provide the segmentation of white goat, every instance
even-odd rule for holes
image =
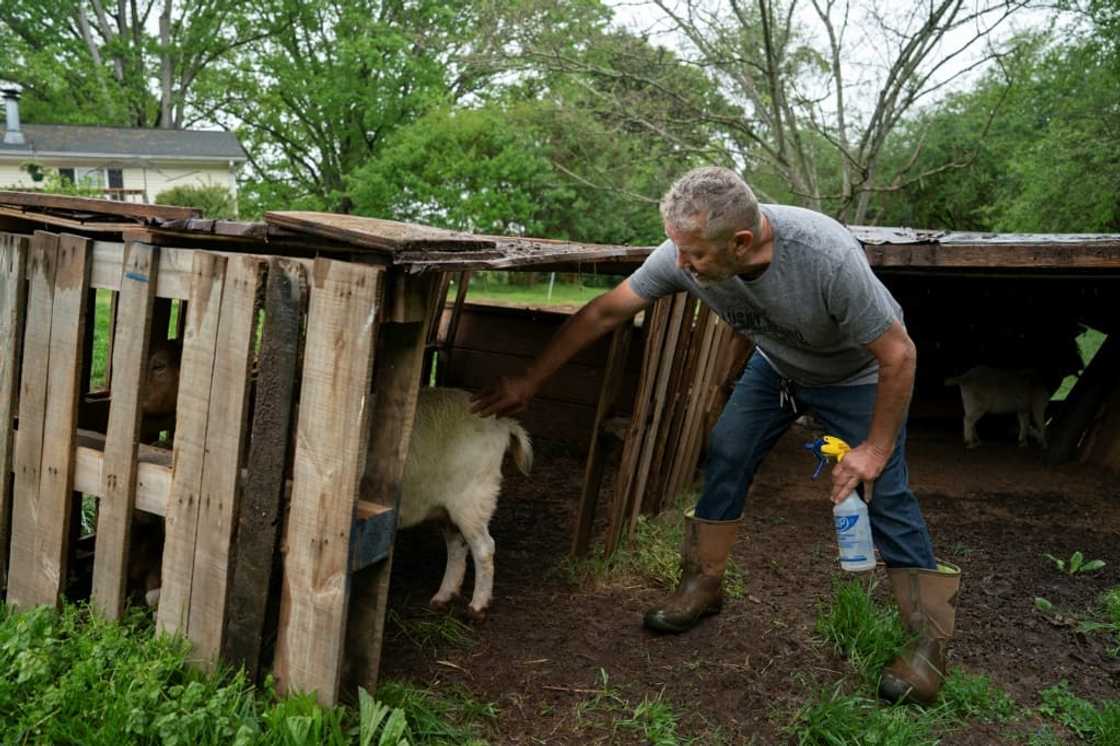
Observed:
[[[443,580],[431,603],[434,608],[445,608],[459,592],[464,578],[468,548],[473,558],[475,573],[473,596],[467,611],[473,617],[482,619],[491,599],[494,569],[494,542],[488,531],[488,524],[496,508],[501,481],[501,465],[506,448],[512,444],[514,461],[521,472],[527,475],[532,465],[532,449],[527,433],[517,421],[507,418],[481,417],[470,412],[470,395],[462,390],[425,388],[420,391],[409,451],[402,481],[399,526],[405,528],[433,518],[444,519],[443,531],[447,547],[447,561]]]
[[[976,366],[960,376],[947,378],[944,385],[959,385],[964,408],[964,439],[967,448],[974,448],[981,444],[976,432],[976,423],[986,414],[1017,414],[1019,423],[1018,443],[1021,448],[1028,445],[1028,435],[1034,435],[1043,449],[1047,447],[1045,427],[1045,410],[1051,394],[1033,370],[1015,370],[999,369],[986,366]]]

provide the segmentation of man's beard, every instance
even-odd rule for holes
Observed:
[[[721,283],[733,276],[733,273],[721,274],[717,276],[702,277],[689,267],[686,271],[691,279],[699,288],[703,289],[708,288]]]

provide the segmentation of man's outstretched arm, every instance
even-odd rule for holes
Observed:
[[[480,392],[472,401],[472,411],[483,416],[505,416],[524,410],[546,380],[582,349],[633,316],[649,302],[632,290],[627,279],[616,287],[586,304],[565,322],[534,361],[518,376],[500,378],[494,386]]]

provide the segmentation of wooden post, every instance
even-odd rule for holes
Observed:
[[[382,327],[373,384],[372,429],[369,440],[369,454],[361,485],[361,499],[397,510],[399,506],[400,486],[412,431],[424,351],[428,330],[434,320],[432,304],[424,302],[437,290],[434,282],[411,277],[405,291],[415,299],[414,307],[429,309],[421,318],[411,317]],[[387,602],[392,563],[391,545],[387,559],[355,572],[351,579],[351,598],[347,625],[346,658],[346,688],[350,696],[359,685],[373,693],[376,687],[383,644]]]
[[[601,386],[585,471],[582,490],[576,509],[571,549],[571,557],[584,557],[589,550],[592,529],[600,492],[605,462],[614,440],[603,432],[604,425],[613,414],[622,384],[634,327],[632,321],[628,320],[614,331]]]
[[[360,482],[366,460],[370,422],[370,393],[375,341],[378,332],[384,270],[373,266],[317,259],[312,274],[291,501],[286,532],[286,554],[280,606],[280,626],[274,668],[280,692],[315,691],[321,704],[329,707],[337,702],[350,586],[349,546]]]
[[[78,399],[81,386],[82,350],[90,267],[90,240],[70,235],[58,236],[36,232],[32,245],[29,317],[23,360],[35,374],[24,375],[20,407],[21,436],[18,447],[11,562],[8,601],[16,606],[57,605],[66,580]]]
[[[264,323],[259,359],[251,442],[238,522],[237,541],[222,657],[230,663],[243,665],[251,680],[257,676],[274,565],[284,510],[285,480],[295,379],[299,358],[299,341],[306,290],[306,278],[300,264],[272,257],[269,262]]]
[[[26,306],[26,260],[29,249],[28,237],[11,234],[0,234],[0,588],[7,587],[10,533],[12,508],[14,419],[23,339],[24,317]]]
[[[125,247],[125,257],[121,280],[120,300],[122,324],[115,352],[116,358],[111,389],[115,392],[112,398],[104,452],[94,561],[92,602],[109,619],[119,619],[124,609],[131,528],[136,492],[137,458],[141,413],[141,394],[148,355],[148,344],[158,264],[158,249],[140,243],[128,243]]]

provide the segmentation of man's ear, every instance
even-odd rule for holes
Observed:
[[[746,256],[749,252],[754,238],[752,231],[748,230],[743,230],[735,233],[733,237],[734,241],[734,249],[736,256],[741,258]]]

